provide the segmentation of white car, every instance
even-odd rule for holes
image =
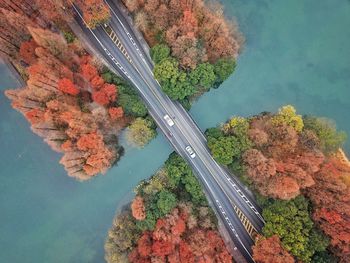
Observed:
[[[191,158],[195,158],[196,156],[196,155],[192,148],[190,147],[192,146],[186,146],[185,150],[187,151]]]
[[[164,118],[167,122],[169,126],[173,126],[174,125],[174,121],[167,115],[165,115]]]

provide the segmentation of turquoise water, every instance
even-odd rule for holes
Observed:
[[[105,175],[84,183],[77,182],[67,176],[58,162],[60,155],[52,151],[35,135],[30,132],[29,126],[21,115],[10,108],[10,104],[1,91],[0,96],[0,253],[0,262],[70,262],[103,262],[103,243],[116,209],[128,200],[131,190],[140,179],[148,177],[165,161],[171,149],[161,135],[143,150],[127,149],[124,158]],[[350,40],[350,2],[345,0],[307,0],[270,1],[256,0],[227,0],[223,2],[228,16],[236,16],[242,30],[246,38],[246,47],[239,60],[236,73],[218,89],[206,94],[194,106],[191,113],[203,129],[224,121],[233,114],[244,116],[266,110],[275,111],[279,106],[289,103],[295,105],[301,113],[309,113],[329,117],[335,120],[340,128],[350,133],[350,125],[348,118],[350,111],[350,52],[348,47]],[[4,67],[0,65],[0,90],[17,85]],[[345,149],[350,153],[350,146],[348,142]]]

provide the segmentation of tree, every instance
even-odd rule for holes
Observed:
[[[309,116],[305,116],[304,119],[305,129],[313,131],[317,136],[320,142],[320,146],[323,151],[328,154],[334,152],[343,145],[346,139],[346,135],[344,131],[337,132],[335,123],[325,118],[320,118]]]
[[[192,171],[189,165],[185,162],[181,156],[180,156],[175,152],[170,155],[168,159],[165,163],[165,167],[169,181],[168,182],[168,187],[173,188],[177,188],[181,178],[189,174],[192,174]]]
[[[313,219],[327,236],[329,236],[331,245],[331,251],[345,262],[347,261],[350,256],[350,225],[349,221],[350,215],[350,188],[345,179],[349,177],[350,171],[350,166],[345,162],[340,161],[339,157],[330,157],[330,159],[323,165],[321,170],[314,175],[315,185],[307,190],[307,195],[310,199],[313,205]]]
[[[232,163],[234,158],[240,157],[241,153],[241,147],[239,142],[236,137],[230,136],[226,136],[228,137],[221,137],[217,139],[209,137],[208,142],[208,146],[214,159],[220,163],[223,164],[227,165],[231,163]]]
[[[198,85],[203,88],[207,90],[214,84],[216,77],[214,72],[214,68],[211,64],[207,63],[203,63],[198,65],[195,69],[190,72],[189,77],[192,85]]]
[[[108,110],[110,116],[112,120],[117,120],[123,117],[124,113],[123,108],[121,107],[110,107]]]
[[[127,135],[128,141],[135,145],[139,147],[143,147],[147,144],[154,138],[156,137],[156,131],[152,128],[152,124],[151,121],[144,119],[140,118],[136,118],[128,128],[127,131]]]
[[[96,68],[89,63],[85,63],[87,64],[82,64],[80,68],[81,70],[82,75],[84,76],[86,80],[90,81],[97,76],[98,76],[98,72]]]
[[[110,18],[110,10],[102,0],[85,0],[83,1],[79,1],[79,4],[82,9],[84,19],[89,27],[93,29],[94,28],[99,25],[107,22]]]
[[[185,186],[186,191],[191,195],[191,201],[195,204],[203,204],[207,201],[206,200],[202,187],[197,179],[193,174],[192,172],[188,173],[187,173],[181,177],[181,180],[182,182]]]
[[[120,259],[125,259],[125,256],[136,243],[140,235],[135,223],[129,211],[125,211],[117,215],[113,222],[112,227],[109,229],[105,245],[105,257],[107,262],[110,263],[125,262]]]
[[[166,190],[163,190],[158,193],[158,197],[157,206],[160,212],[163,216],[167,214],[176,206],[177,202],[176,196],[172,193]]]
[[[75,96],[79,94],[80,91],[74,84],[70,79],[64,78],[60,80],[59,79],[58,85],[58,89],[64,93]]]
[[[263,216],[266,222],[263,231],[264,235],[268,237],[275,235],[279,236],[283,245],[286,249],[300,260],[304,262],[310,262],[312,257],[316,250],[323,251],[325,250],[324,242],[324,237],[319,234],[315,234],[312,221],[309,214],[308,201],[303,197],[300,196],[290,201],[274,201],[265,207],[263,211]]]
[[[20,55],[24,62],[25,62],[29,65],[33,64],[36,60],[37,58],[35,54],[35,50],[38,46],[34,40],[33,39],[29,41],[22,42],[19,52]]]
[[[142,197],[138,196],[136,196],[133,201],[131,205],[132,214],[135,219],[139,220],[143,220],[146,218],[144,202]]]
[[[284,249],[278,236],[274,235],[268,238],[258,237],[255,244],[253,248],[253,257],[256,263],[294,263],[295,261],[293,257]]]
[[[28,29],[33,38],[34,41],[40,46],[48,50],[51,54],[52,55],[57,58],[61,61],[66,63],[68,62],[72,62],[73,60],[73,54],[68,48],[67,42],[65,41],[64,37],[49,30],[40,28],[30,27],[29,25]]]
[[[170,48],[165,44],[158,44],[154,46],[153,46],[150,51],[150,55],[151,55],[153,61],[157,64],[161,62],[163,60],[168,58],[170,54]]]
[[[272,119],[272,123],[275,125],[280,125],[285,124],[285,125],[293,127],[297,132],[301,132],[304,126],[303,120],[301,116],[296,114],[296,111],[294,107],[290,105],[286,105],[288,106],[284,106],[278,110],[278,114],[275,115]]]
[[[218,83],[220,83],[224,81],[234,72],[236,65],[236,61],[233,59],[219,59],[214,65],[214,70],[217,80]]]
[[[174,100],[183,99],[188,96],[194,94],[194,87],[188,82],[186,73],[179,70],[177,61],[171,58],[165,59],[161,62],[155,66],[154,71],[155,78],[160,81],[161,86],[163,90],[170,98]]]
[[[116,86],[112,84],[105,83],[100,90],[96,91],[92,93],[92,99],[97,103],[101,105],[106,105],[108,104],[116,101],[116,97],[117,91]]]

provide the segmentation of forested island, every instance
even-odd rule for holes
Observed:
[[[97,56],[84,46],[83,42],[75,36],[71,28],[74,23],[72,3],[76,5],[82,10],[87,26],[93,28],[109,21],[110,10],[103,0],[72,1],[64,0],[55,1],[27,0],[19,1],[7,0],[0,3],[0,27],[2,34],[0,41],[0,53],[15,67],[26,84],[24,88],[6,91],[6,95],[12,102],[12,106],[23,114],[30,123],[32,131],[42,137],[53,150],[64,153],[60,162],[67,171],[68,175],[80,180],[86,180],[100,173],[104,173],[117,162],[123,153],[123,149],[117,141],[122,130],[126,129],[126,137],[132,145],[143,147],[157,135],[156,126],[136,91],[130,84],[108,70]],[[186,108],[190,108],[190,102],[212,87],[217,87],[234,71],[236,58],[242,42],[236,27],[223,17],[218,5],[207,5],[200,1],[189,1],[173,0],[169,2],[157,1],[128,1],[124,2],[135,18],[135,23],[143,33],[151,47],[150,53],[155,65],[154,73],[166,93],[173,99],[180,100]],[[208,23],[209,19],[216,23]]]
[[[312,262],[349,262],[350,250],[350,163],[340,148],[346,137],[343,132],[338,132],[332,122],[323,118],[298,115],[293,107],[289,105],[283,107],[275,114],[266,112],[248,118],[234,117],[218,127],[210,128],[206,131],[209,147],[215,159],[226,166],[252,189],[263,209],[263,215],[266,222],[262,235],[257,236],[253,249],[255,261],[259,263]],[[135,189],[136,195],[130,206],[117,215],[109,232],[105,246],[107,262],[185,262],[232,262],[232,257],[224,246],[218,233],[215,215],[207,202],[201,186],[188,165],[178,154],[172,153],[164,165],[148,180],[142,181]]]

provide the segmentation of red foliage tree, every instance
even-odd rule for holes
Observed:
[[[115,85],[105,83],[101,89],[92,93],[92,99],[97,103],[103,106],[115,101],[117,92]]]
[[[274,234],[274,236],[267,238],[258,237],[255,245],[253,248],[253,256],[254,260],[258,263],[294,263],[295,261],[293,257],[283,248],[280,240],[278,236]]]
[[[147,257],[151,255],[152,251],[152,241],[151,236],[149,232],[144,232],[142,236],[140,238],[137,243],[137,248],[139,255],[143,257]]]
[[[82,64],[80,68],[81,68],[81,72],[85,79],[89,81],[90,81],[97,76],[98,76],[98,72],[96,68],[89,63],[85,63],[87,64]]]
[[[25,115],[28,120],[33,124],[35,124],[44,121],[44,112],[42,110],[35,108],[37,109],[32,109],[26,112]]]
[[[196,228],[188,229],[186,226],[187,220],[189,220],[188,212],[185,207],[181,208],[176,208],[164,218],[158,219],[155,228],[153,232],[144,232],[138,242],[137,246],[129,255],[130,262],[167,262],[171,263],[184,262],[188,263],[203,262],[211,262],[232,263],[232,258],[226,249],[223,241],[217,232],[209,229]],[[202,261],[205,259],[211,261]]]
[[[322,166],[320,171],[314,175],[315,184],[313,187],[309,188],[306,194],[312,202],[314,209],[313,218],[322,230],[330,237],[331,241],[332,251],[345,263],[350,257],[350,187],[346,183],[345,178],[350,176],[350,165],[342,163],[338,158],[332,157]]]
[[[97,75],[91,79],[91,85],[94,90],[100,90],[103,86],[105,83],[102,77],[101,77]]]
[[[60,79],[58,83],[58,89],[64,93],[75,96],[79,94],[80,91],[79,90],[70,79],[64,78],[62,79]]]

